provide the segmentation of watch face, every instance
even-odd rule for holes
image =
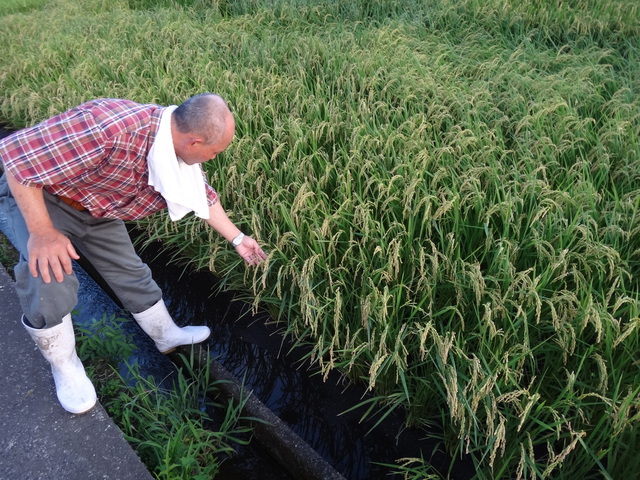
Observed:
[[[232,243],[234,246],[238,246],[241,244],[244,237],[244,233],[240,233],[237,237],[233,239]]]

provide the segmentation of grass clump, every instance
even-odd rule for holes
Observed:
[[[87,367],[87,373],[94,383],[101,403],[123,432],[126,439],[156,478],[170,480],[214,479],[222,462],[234,453],[234,445],[247,444],[251,428],[240,424],[247,419],[242,417],[243,400],[236,404],[220,395],[218,389],[219,384],[211,378],[208,368],[196,371],[193,359],[183,358],[185,369],[178,369],[172,377],[159,381],[150,376],[143,379],[138,365],[125,363],[135,348],[119,326],[125,319],[105,316],[87,328],[80,329],[78,352]]]
[[[44,7],[51,0],[3,0],[0,6],[0,16],[18,13],[27,13],[33,10],[40,9]]]
[[[3,21],[0,36],[24,39],[2,52],[0,117],[17,126],[28,125],[91,97],[118,96],[145,102],[175,103],[199,91],[214,91],[229,99],[237,119],[237,136],[230,148],[205,168],[234,221],[268,247],[269,259],[257,269],[248,270],[226,244],[191,217],[174,224],[159,214],[142,223],[151,237],[162,239],[199,267],[212,269],[229,288],[248,287],[256,305],[264,305],[301,341],[311,345],[311,356],[325,374],[337,367],[351,379],[367,384],[377,397],[370,411],[404,408],[409,425],[442,424],[442,441],[452,455],[469,456],[477,467],[476,478],[628,478],[640,469],[637,451],[640,436],[639,286],[640,64],[640,12],[631,0],[571,2],[452,1],[247,0],[234,2],[162,1],[72,2],[61,0],[47,5],[47,33],[38,27],[40,11]],[[405,461],[405,472],[420,470],[419,461]]]
[[[0,262],[8,273],[13,277],[14,275],[13,270],[19,259],[19,255],[17,251],[13,246],[6,236],[0,233]]]

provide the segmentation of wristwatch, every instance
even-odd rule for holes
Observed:
[[[231,242],[234,247],[235,247],[239,246],[242,242],[244,237],[245,237],[244,233],[240,232]]]

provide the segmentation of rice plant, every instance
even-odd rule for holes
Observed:
[[[360,406],[371,415],[402,407],[410,426],[442,425],[441,439],[453,457],[472,458],[479,478],[632,478],[640,468],[637,452],[640,432],[639,289],[640,70],[640,12],[631,0],[564,2],[441,0],[433,2],[369,0],[115,1],[74,2],[58,0],[31,11],[0,16],[0,33],[9,47],[1,53],[0,118],[16,126],[28,125],[91,97],[114,96],[145,102],[176,103],[196,92],[214,91],[229,99],[237,120],[236,140],[206,169],[232,219],[266,245],[270,257],[259,268],[246,269],[229,246],[192,217],[173,224],[161,213],[138,225],[177,250],[180,257],[219,275],[224,288],[244,288],[254,306],[267,308],[308,350],[323,375],[336,368],[354,382],[362,382],[374,392],[375,403]],[[421,478],[419,460],[400,461],[400,471],[422,479],[434,474],[425,463]]]

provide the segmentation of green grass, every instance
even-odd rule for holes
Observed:
[[[13,246],[5,236],[0,232],[0,262],[8,273],[13,277],[13,269],[18,260],[19,255]]]
[[[270,258],[257,269],[246,269],[230,247],[193,217],[172,225],[163,213],[139,224],[197,266],[215,271],[227,288],[247,288],[249,300],[268,309],[299,341],[311,345],[310,356],[325,375],[334,368],[371,388],[377,402],[361,406],[374,417],[392,408],[404,408],[409,425],[442,424],[442,441],[453,456],[470,456],[477,468],[476,478],[631,478],[640,468],[637,452],[640,438],[639,288],[640,122],[640,12],[631,0],[564,2],[441,0],[432,2],[368,0],[353,1],[88,1],[81,4],[62,0],[44,3],[42,9],[0,17],[0,34],[10,47],[0,53],[0,119],[17,126],[29,125],[91,97],[124,97],[143,102],[176,103],[199,91],[214,91],[228,98],[237,118],[236,141],[206,169],[232,218],[265,245]],[[403,461],[406,476],[418,475],[420,461]]]
[[[179,368],[171,378],[157,380],[152,377],[143,377],[137,364],[126,363],[135,347],[123,332],[121,324],[125,319],[104,316],[89,327],[80,329],[78,351],[96,388],[100,401],[123,432],[127,440],[157,479],[174,480],[208,480],[216,476],[223,461],[233,454],[237,445],[248,443],[251,429],[247,424],[250,419],[242,416],[243,398],[238,404],[219,393],[220,382],[212,379],[208,368],[194,369],[194,358],[183,358],[184,368]]]
[[[26,13],[40,8],[49,2],[49,0],[2,0],[0,3],[0,15],[7,15],[17,13]]]

